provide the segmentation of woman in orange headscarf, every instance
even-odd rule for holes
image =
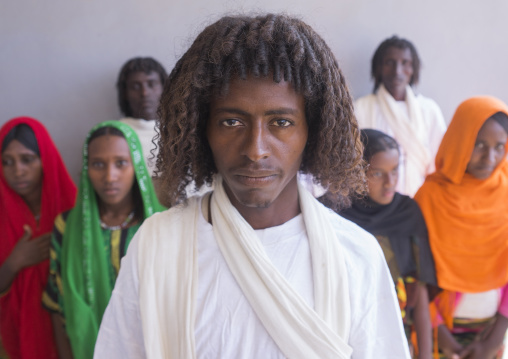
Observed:
[[[435,260],[438,284],[444,290],[435,301],[437,311],[435,324],[439,325],[438,338],[440,348],[446,358],[473,358],[490,359],[499,354],[504,334],[508,326],[508,166],[506,159],[508,134],[508,107],[498,99],[485,96],[472,98],[462,103],[458,108],[443,139],[436,157],[436,172],[429,176],[415,197],[421,208],[427,224],[430,244]]]

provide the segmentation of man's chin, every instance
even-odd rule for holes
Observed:
[[[233,194],[237,203],[244,207],[255,209],[255,208],[262,209],[269,208],[274,201],[275,200],[270,198],[264,193],[252,193],[243,194]]]

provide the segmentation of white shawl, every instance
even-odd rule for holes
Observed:
[[[332,226],[327,220],[327,209],[316,201],[312,195],[299,185],[299,196],[302,213],[308,234],[313,266],[315,309],[311,309],[271,263],[253,229],[231,204],[223,188],[221,180],[219,176],[211,200],[211,210],[214,235],[229,267],[244,294],[268,332],[287,358],[351,358],[352,348],[347,344],[351,327],[349,292],[345,260]],[[194,339],[195,307],[198,277],[197,258],[197,220],[200,213],[199,199],[191,198],[187,207],[172,208],[172,219],[159,228],[146,227],[142,234],[143,240],[140,244],[138,257],[140,309],[147,358],[196,358]]]
[[[396,101],[386,89],[382,83],[377,90],[375,98],[383,115],[394,134],[394,136],[406,153],[406,162],[404,184],[407,193],[414,194],[419,188],[429,169],[432,165],[432,156],[429,148],[428,129],[428,125],[425,121],[421,108],[411,87],[406,86],[406,97],[405,101],[408,107],[409,112],[409,116],[397,106]],[[362,125],[366,128],[376,128],[375,123],[367,123],[370,121],[375,121],[375,114],[371,113]],[[370,106],[373,113],[375,107]]]

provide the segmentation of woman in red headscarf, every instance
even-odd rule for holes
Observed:
[[[0,329],[2,343],[11,359],[57,358],[50,316],[41,306],[41,298],[49,273],[49,253],[50,235],[55,217],[60,213],[73,207],[76,195],[76,188],[67,171],[58,151],[44,126],[36,120],[28,117],[19,117],[9,121],[0,130],[1,160],[0,171],[0,227],[2,231],[0,242]]]
[[[438,285],[444,290],[435,300],[437,311],[435,325],[438,325],[438,344],[445,358],[490,359],[499,357],[504,334],[508,326],[508,164],[506,157],[508,150],[508,107],[498,99],[484,96],[465,100],[458,108],[443,139],[436,157],[436,172],[429,176],[415,197],[422,210],[427,225],[431,247],[435,260]]]

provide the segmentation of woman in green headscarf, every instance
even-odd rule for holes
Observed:
[[[119,269],[120,260],[125,254],[130,241],[143,221],[151,215],[164,209],[158,201],[149,175],[145,165],[141,147],[138,137],[128,125],[115,121],[108,121],[96,125],[89,133],[83,149],[83,164],[77,201],[73,209],[58,216],[55,221],[50,256],[50,278],[43,296],[43,304],[51,313],[60,358],[92,358],[96,339],[102,317],[110,298]]]

